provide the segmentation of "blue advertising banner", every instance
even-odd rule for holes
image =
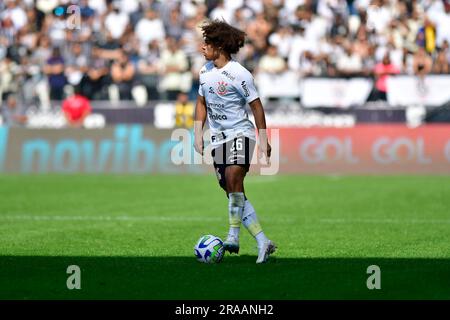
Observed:
[[[120,125],[96,130],[72,129],[57,130],[53,129],[41,129],[35,130],[15,128],[0,127],[0,172],[23,173],[127,173],[133,174],[146,173],[189,173],[202,172],[202,166],[176,165],[171,159],[171,153],[174,146],[179,142],[171,140],[172,130],[160,130],[139,125]],[[189,144],[190,152],[194,153],[192,144]]]

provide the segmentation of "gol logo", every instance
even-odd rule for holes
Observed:
[[[351,137],[343,138],[339,138],[332,136],[322,138],[312,137],[307,138],[300,144],[300,157],[307,163],[315,164],[320,163],[328,163],[342,161],[352,164],[358,163],[360,160],[353,154],[352,141]]]
[[[425,151],[425,143],[423,138],[412,139],[405,137],[401,137],[393,139],[385,137],[381,137],[375,141],[372,146],[372,155],[374,160],[379,163],[384,164],[411,162],[416,162],[420,164],[428,164],[432,162],[431,158],[426,156]]]

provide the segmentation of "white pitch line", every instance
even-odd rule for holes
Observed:
[[[0,215],[0,221],[119,221],[123,222],[130,221],[138,221],[142,222],[147,221],[151,222],[170,221],[183,221],[188,222],[199,221],[203,222],[208,221],[221,221],[228,220],[228,217],[200,217],[178,216],[127,216],[85,215],[80,216],[62,215]],[[277,218],[269,218],[263,220],[270,222],[280,222],[293,223],[293,219],[279,217]]]
[[[0,215],[0,221],[119,221],[123,222],[130,221],[144,222],[147,221],[151,222],[174,221],[183,221],[187,222],[200,221],[222,221],[227,218],[221,217],[200,217],[178,216],[128,216],[124,215],[120,216],[94,215],[22,215]],[[290,223],[297,222],[299,225],[320,223],[327,224],[348,224],[352,223],[373,224],[450,224],[450,219],[349,219],[339,218],[317,219],[294,219],[284,216],[282,217],[267,217],[263,219],[268,222],[279,222]]]
[[[82,216],[71,216],[49,215],[0,215],[0,220],[18,220],[41,221],[219,221],[224,220],[218,217],[186,217],[174,216],[170,217],[158,216],[141,216],[143,217],[135,216],[88,216],[90,215]]]
[[[450,219],[321,219],[318,221],[322,223],[337,224],[362,223],[373,224],[450,224]]]

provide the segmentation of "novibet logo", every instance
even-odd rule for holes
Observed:
[[[81,11],[79,6],[77,5],[69,5],[66,10],[64,7],[60,6],[55,8],[54,13],[56,16],[60,17],[65,15],[67,16],[66,21],[66,28],[73,30],[77,29],[80,30],[81,28]]]

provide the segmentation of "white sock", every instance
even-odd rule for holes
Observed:
[[[244,208],[244,204],[245,198],[244,193],[240,192],[236,192],[232,193],[229,193],[229,223],[230,227],[229,231],[229,235],[232,235],[237,238],[239,237],[240,226],[243,214]]]
[[[229,229],[228,236],[232,236],[237,239],[239,239],[239,235],[240,229],[239,227],[230,227]]]
[[[244,206],[244,210],[243,215],[242,222],[244,225],[248,230],[255,238],[258,244],[258,247],[261,247],[268,239],[265,235],[258,220],[256,213],[254,208],[248,200],[246,200]]]
[[[261,232],[256,235],[257,244],[258,248],[261,248],[265,242],[266,243],[269,239],[266,236],[262,230]]]

